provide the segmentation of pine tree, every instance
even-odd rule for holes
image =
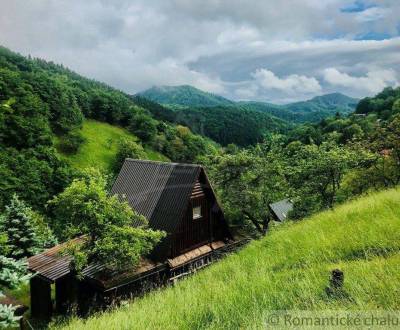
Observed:
[[[40,242],[35,232],[35,230],[31,216],[30,208],[26,206],[24,202],[20,200],[16,194],[14,194],[4,213],[0,218],[0,232],[5,233],[7,241],[6,245],[8,252],[6,256],[17,259],[34,255],[40,247]]]

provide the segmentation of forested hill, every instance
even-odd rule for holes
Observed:
[[[235,102],[219,96],[202,91],[191,86],[171,86],[153,87],[143,92],[136,94],[147,99],[161,104],[169,108],[177,110],[209,107],[233,107],[250,111],[256,111],[263,112],[272,116],[292,123],[317,122],[323,119],[338,113],[345,115],[353,112],[358,102],[358,100],[339,93],[335,93],[318,96],[306,101],[292,103],[284,105],[279,105],[265,102],[245,101]]]
[[[182,85],[180,86],[155,86],[145,91],[137,94],[148,99],[172,108],[189,107],[203,107],[226,106],[234,105],[234,102],[220,96],[203,91],[188,85]]]
[[[193,107],[173,109],[150,100],[140,95],[137,95],[132,97],[136,104],[139,104],[150,112],[156,117],[169,122],[187,126],[195,133],[208,137],[224,146],[232,143],[241,146],[246,146],[253,145],[261,141],[267,136],[273,133],[285,133],[293,126],[281,119],[259,111],[255,111],[251,109],[240,109],[234,106]]]
[[[293,123],[316,122],[328,117],[333,116],[337,113],[344,115],[350,114],[355,110],[358,100],[339,93],[333,93],[315,97],[310,100],[282,105],[277,105],[269,103],[259,102],[239,102],[240,107],[264,112],[279,118]]]
[[[172,125],[156,119],[150,112],[134,102],[129,95],[99,82],[85,78],[60,65],[38,59],[24,57],[0,46],[0,210],[10,199],[12,194],[16,193],[31,206],[43,210],[47,201],[53,196],[63,190],[79,173],[67,160],[75,154],[90,140],[97,140],[95,135],[103,133],[94,131],[88,136],[88,128],[94,126],[86,125],[82,131],[83,124],[89,119],[106,123],[126,129],[120,134],[112,135],[121,137],[121,141],[113,141],[112,149],[120,156],[109,161],[116,162],[124,157],[145,158],[150,155],[155,159],[164,157],[176,162],[193,162],[196,157],[213,151],[215,143],[193,133],[186,127]],[[119,165],[107,163],[107,170],[112,171]],[[60,157],[61,153],[69,157]]]

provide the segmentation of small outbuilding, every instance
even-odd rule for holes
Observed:
[[[283,200],[273,203],[269,204],[269,207],[273,216],[275,221],[283,222],[283,221],[287,219],[289,212],[293,210],[293,203],[288,199],[283,199]]]
[[[83,272],[83,278],[79,281],[71,274],[70,267],[71,258],[60,254],[66,243],[54,247],[28,259],[30,270],[37,274],[31,280],[31,315],[42,318],[49,318],[54,311],[64,314],[74,306],[83,313],[95,305],[106,305],[118,298],[134,295],[155,284],[175,279],[210,263],[226,251],[231,250],[242,243],[233,239],[223,213],[203,167],[198,165],[170,163],[126,159],[118,176],[111,190],[111,194],[127,201],[132,208],[147,218],[151,228],[164,231],[168,234],[154,249],[152,253],[141,261],[137,268],[111,273],[103,264],[89,265]],[[52,299],[51,285],[55,286],[55,303]],[[74,239],[78,245],[83,237]]]

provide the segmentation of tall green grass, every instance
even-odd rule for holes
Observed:
[[[79,169],[94,167],[107,171],[109,170],[115,158],[117,151],[118,142],[122,139],[132,139],[138,142],[138,138],[124,129],[105,123],[92,120],[85,120],[81,131],[85,141],[75,155],[68,155],[62,154],[62,157],[66,159],[73,166]],[[150,160],[169,161],[166,157],[146,146],[145,150],[146,156],[145,158]]]
[[[400,310],[400,188],[370,195],[296,223],[288,223],[274,227],[267,237],[253,242],[239,252],[180,282],[173,287],[164,288],[132,301],[129,305],[103,314],[95,315],[86,320],[75,319],[63,326],[67,329],[217,329],[264,328],[265,311],[292,309],[321,310],[343,309],[348,310],[379,309]],[[344,288],[346,295],[338,298],[329,297],[325,292],[331,271],[339,267],[345,274]]]

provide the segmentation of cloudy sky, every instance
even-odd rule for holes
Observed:
[[[400,0],[283,0],[277,1],[255,0],[33,0],[0,0],[0,44],[22,53],[64,64],[82,75],[97,79],[130,93],[134,93],[156,85],[174,85],[187,84],[237,100],[250,99],[282,103],[305,99],[325,93],[337,91],[357,97],[375,94],[386,86],[398,85],[400,81]]]

